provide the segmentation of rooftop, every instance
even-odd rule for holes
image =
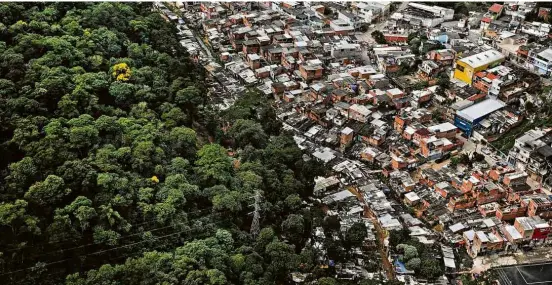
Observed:
[[[325,147],[323,148],[317,149],[313,154],[315,157],[321,160],[326,163],[330,161],[335,158],[335,156],[330,148]]]
[[[490,12],[496,13],[500,13],[503,7],[504,6],[496,3],[492,5],[489,9]]]
[[[458,128],[454,125],[448,122],[446,122],[441,124],[440,124],[429,127],[428,128],[429,131],[432,132],[446,132],[457,129]]]
[[[522,239],[522,237],[520,233],[516,230],[514,226],[510,225],[505,225],[504,228],[505,231],[510,235],[513,240],[517,240]]]
[[[475,235],[475,231],[473,230],[467,230],[469,231],[465,231],[463,234],[471,241],[472,241]]]
[[[348,198],[355,197],[351,192],[347,190],[344,190],[328,196],[323,199],[330,203],[344,200]]]
[[[473,122],[474,121],[485,116],[502,108],[507,105],[505,103],[499,100],[490,98],[479,103],[458,111],[456,114],[460,117]]]
[[[527,131],[525,134],[520,137],[516,139],[516,141],[522,144],[524,144],[528,142],[535,141],[539,139],[545,135],[545,132],[541,130],[537,129],[535,129],[533,130]]]
[[[397,88],[395,88],[387,90],[387,94],[388,93],[391,95],[399,95],[403,93],[403,91]]]
[[[414,192],[409,192],[405,194],[405,198],[409,199],[408,200],[413,202],[416,201],[420,200],[420,197]]]
[[[476,235],[482,243],[483,242],[489,242],[489,240],[486,234],[482,231],[478,231],[477,230]]]
[[[550,48],[549,48],[542,51],[539,54],[538,52],[538,56],[545,59],[550,62],[552,62],[552,49]]]
[[[388,213],[378,218],[379,221],[384,228],[389,229],[402,228],[402,226],[399,220],[398,220]]]
[[[260,56],[256,54],[248,54],[248,58],[251,60],[259,60],[260,58]]]
[[[330,176],[332,177],[323,178],[325,177],[320,177],[317,179],[315,179],[315,182],[314,191],[317,192],[326,188],[329,187],[339,184],[339,180],[334,176]]]
[[[504,55],[496,50],[492,49],[464,58],[460,59],[459,62],[463,62],[474,68],[475,68],[489,64],[499,60],[503,60],[504,59]]]
[[[352,110],[364,116],[368,116],[371,112],[372,113],[366,106],[355,104],[353,104],[350,108],[350,110]]]
[[[465,226],[460,222],[456,224],[450,226],[449,229],[454,233],[462,230],[465,229]]]
[[[343,134],[348,135],[352,133],[353,133],[353,129],[352,129],[348,127],[344,128],[341,132]]]

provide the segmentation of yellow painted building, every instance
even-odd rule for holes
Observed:
[[[496,66],[503,62],[505,58],[503,54],[493,49],[483,52],[460,59],[456,60],[456,66],[454,72],[454,78],[465,82],[470,85],[472,84],[473,75],[477,72]]]

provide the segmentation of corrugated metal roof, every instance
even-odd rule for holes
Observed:
[[[505,225],[507,226],[504,226],[504,230],[510,235],[513,240],[517,240],[522,238],[521,234],[516,230],[514,226],[509,225]]]
[[[486,234],[482,231],[478,231],[477,230],[476,235],[482,243],[483,242],[489,242],[489,240]]]
[[[537,54],[541,57],[544,58],[550,62],[551,60],[552,62],[552,49],[549,48]]]
[[[465,63],[474,68],[475,68],[486,65],[501,59],[503,60],[504,59],[504,55],[496,50],[492,49],[458,60]]]
[[[432,132],[447,132],[458,128],[452,124],[448,122],[446,122],[444,123],[428,127],[428,130]]]
[[[506,105],[503,101],[490,98],[486,100],[479,103],[458,111],[456,114],[460,117],[472,122],[478,119],[496,111],[502,108]]]

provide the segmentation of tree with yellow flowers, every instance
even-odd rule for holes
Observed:
[[[114,65],[112,69],[113,69],[112,75],[116,80],[117,81],[128,81],[130,78],[132,74],[131,68],[125,63],[121,63]]]

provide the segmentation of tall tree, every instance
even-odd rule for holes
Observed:
[[[382,44],[386,44],[387,42],[382,32],[378,30],[376,30],[371,33],[372,38],[377,42],[375,43]]]
[[[25,199],[42,206],[54,205],[62,199],[72,191],[64,186],[65,184],[62,178],[54,175],[49,175],[44,181],[35,183],[29,189],[25,194]]]
[[[196,170],[202,182],[206,185],[226,184],[230,182],[232,173],[232,167],[230,158],[227,156],[226,149],[219,145],[215,144],[209,144],[202,147],[198,152],[198,159],[195,164],[196,166]]]

